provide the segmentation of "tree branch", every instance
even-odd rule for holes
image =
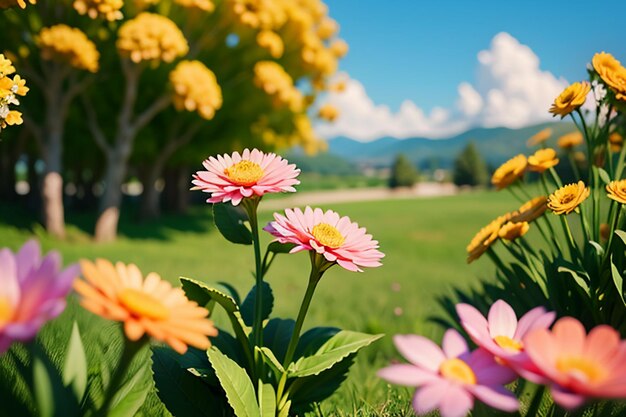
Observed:
[[[135,119],[131,126],[132,131],[135,133],[137,132],[147,125],[155,116],[166,108],[171,104],[172,99],[169,94],[165,94],[160,97],[155,101]]]
[[[96,113],[92,105],[86,97],[82,95],[83,108],[85,109],[89,129],[95,142],[102,151],[106,153],[110,152],[110,147],[98,121]]]
[[[45,151],[44,147],[43,134],[43,129],[36,124],[32,118],[26,114],[23,114],[22,117],[23,118],[25,127],[30,130],[33,135],[38,146],[43,154]]]

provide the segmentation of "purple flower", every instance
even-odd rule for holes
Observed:
[[[65,270],[61,270],[61,258],[58,252],[50,252],[42,259],[40,246],[36,241],[30,240],[15,254],[7,248],[0,250],[0,353],[5,352],[14,341],[27,341],[33,339],[39,330],[46,322],[55,318],[65,309],[66,303],[65,299],[72,287],[73,280],[80,274],[80,267],[76,265],[68,266]]]
[[[413,386],[418,388],[413,398],[413,408],[417,414],[424,414],[438,408],[443,417],[463,417],[473,408],[475,398],[494,408],[509,412],[516,411],[520,405],[513,394],[504,388],[504,384],[511,382],[516,376],[513,371],[498,364],[490,353],[482,349],[470,352],[466,342],[457,331],[450,329],[445,333],[442,344],[443,349],[427,338],[416,335],[398,335],[393,338],[398,351],[410,362],[406,364],[394,364],[380,370],[377,375],[389,382],[400,385]]]

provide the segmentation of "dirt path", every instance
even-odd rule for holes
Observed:
[[[262,208],[266,210],[278,210],[290,207],[302,207],[307,205],[314,206],[338,203],[398,199],[426,198],[440,196],[453,195],[458,192],[457,187],[452,184],[430,183],[421,183],[411,189],[405,189],[393,190],[381,187],[377,188],[347,189],[306,192],[293,194],[288,197],[274,199],[264,201]]]

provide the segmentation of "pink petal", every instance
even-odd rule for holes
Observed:
[[[483,345],[485,342],[493,340],[489,334],[488,323],[484,316],[474,307],[468,304],[461,303],[456,305],[456,310],[462,326],[476,344]]]
[[[517,318],[514,311],[511,306],[502,300],[497,300],[491,307],[488,314],[489,331],[491,338],[495,338],[497,336],[506,336],[510,338],[514,337],[517,326]]]
[[[377,375],[381,378],[393,384],[409,386],[420,386],[426,383],[437,379],[436,376],[421,369],[413,365],[407,364],[393,364],[378,371]]]
[[[568,410],[572,410],[582,406],[586,399],[584,396],[573,393],[568,391],[561,387],[557,385],[553,385],[551,388],[551,394],[553,398],[555,403]]]
[[[18,266],[15,258],[9,249],[2,249],[0,252],[0,295],[8,301],[14,306],[18,304],[20,297],[20,288],[18,282]]]
[[[553,335],[560,355],[573,355],[577,356],[582,354],[586,337],[586,331],[582,324],[577,320],[571,317],[564,317],[556,322],[553,328]]]
[[[433,410],[438,407],[446,392],[450,386],[450,384],[444,381],[438,381],[431,384],[429,384],[417,390],[413,398],[413,408],[417,414],[425,414]]]
[[[455,358],[467,352],[468,348],[467,344],[465,340],[457,331],[453,329],[448,329],[444,335],[442,344],[443,350],[447,358]]]
[[[403,357],[413,364],[433,372],[437,372],[442,362],[446,359],[443,352],[440,347],[430,340],[424,337],[416,335],[396,335],[393,339],[396,347]]]
[[[513,394],[502,387],[493,387],[482,385],[471,387],[471,392],[481,401],[489,406],[503,411],[510,412],[516,411],[519,407],[519,403],[517,399]]]
[[[549,328],[557,315],[553,312],[546,313],[544,307],[537,307],[524,314],[519,320],[514,337],[515,340],[522,340],[525,335],[529,332],[539,328]]]
[[[446,391],[440,403],[440,412],[442,417],[465,417],[472,408],[474,403],[473,398],[466,390],[459,386],[455,385],[450,385]]]

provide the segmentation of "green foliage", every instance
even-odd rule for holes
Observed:
[[[217,228],[227,240],[233,243],[248,245],[252,244],[252,236],[250,230],[245,226],[244,222],[247,221],[247,216],[244,210],[240,206],[236,207],[229,203],[213,204],[213,217]]]
[[[248,326],[252,326],[254,313],[254,305],[258,289],[256,285],[252,287],[252,288],[241,305],[241,313],[244,323]],[[273,309],[274,302],[274,298],[272,290],[270,286],[267,282],[263,282],[261,287],[262,289],[262,305],[263,309],[262,314],[262,319],[265,320],[269,317]]]
[[[391,168],[391,175],[389,181],[389,187],[393,188],[406,187],[411,187],[418,181],[418,172],[414,165],[409,161],[405,155],[400,154],[396,158]]]
[[[457,185],[482,186],[487,184],[488,180],[488,171],[487,166],[480,154],[474,142],[469,142],[463,150],[457,157],[454,162],[453,175],[453,182]]]

